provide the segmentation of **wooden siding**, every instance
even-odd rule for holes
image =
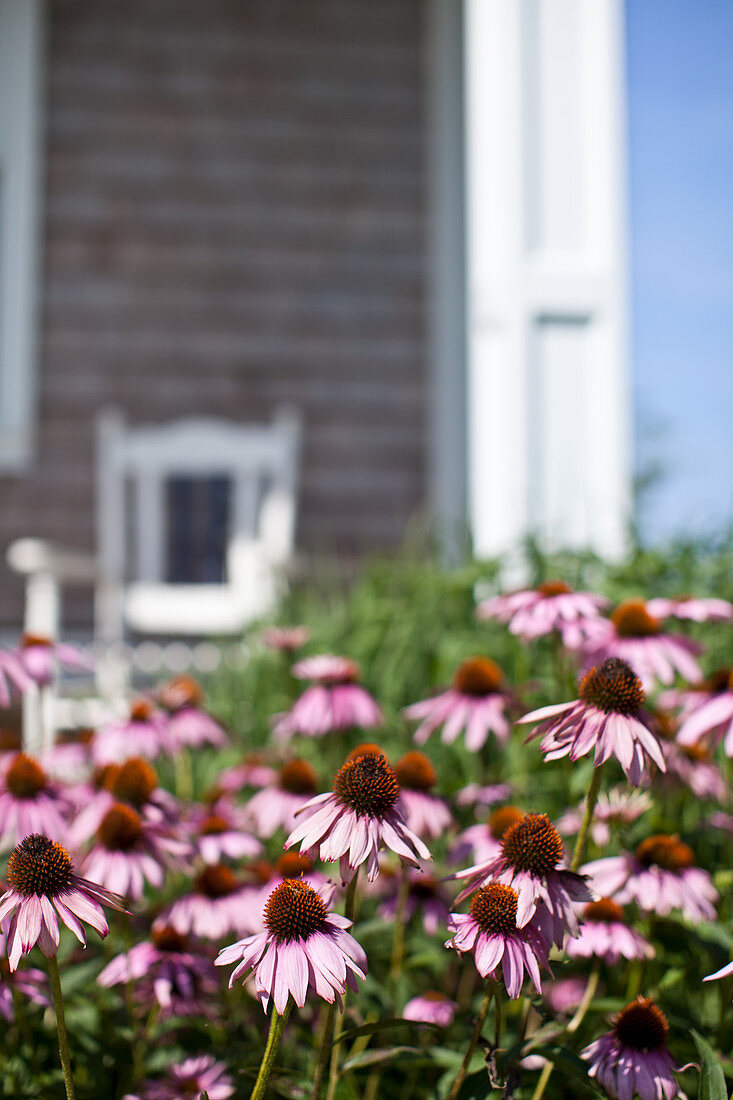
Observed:
[[[131,421],[162,420],[198,412],[244,419],[267,418],[276,401],[294,400],[305,414],[305,443],[299,545],[350,555],[397,543],[425,493],[425,249],[422,0],[49,0],[43,309],[38,454],[26,476],[0,478],[0,548],[19,535],[42,535],[85,549],[93,546],[92,481],[93,420],[101,405],[121,405]],[[0,622],[18,625],[20,585],[3,567],[0,579]],[[85,617],[88,602],[71,603],[71,620]]]

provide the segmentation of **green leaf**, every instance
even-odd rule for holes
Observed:
[[[383,1049],[372,1049],[358,1054],[346,1060],[343,1065],[344,1072],[356,1069],[380,1064],[391,1061],[396,1058],[413,1060],[419,1059],[429,1063],[430,1059],[425,1057],[425,1051],[418,1048],[403,1046],[396,1046]]]
[[[403,1018],[389,1018],[387,1019],[382,1019],[343,1031],[334,1041],[334,1045],[341,1042],[351,1040],[363,1036],[370,1035],[378,1031],[391,1029],[397,1026],[410,1026],[414,1028],[417,1022]],[[424,1023],[421,1021],[418,1026],[424,1026],[437,1028],[437,1025],[430,1023]]]
[[[559,1076],[563,1074],[584,1086],[588,1091],[605,1098],[607,1094],[595,1080],[588,1076],[588,1064],[571,1051],[565,1048],[553,1045],[533,1047],[532,1054],[543,1056],[553,1063]]]
[[[701,1069],[698,1100],[728,1100],[727,1090],[723,1072],[715,1057],[713,1050],[707,1042],[697,1031],[692,1030],[691,1034],[701,1060]]]

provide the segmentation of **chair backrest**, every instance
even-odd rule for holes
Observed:
[[[105,410],[99,417],[97,428],[97,535],[101,582],[97,611],[97,631],[109,641],[120,634],[124,585],[129,581],[163,584],[180,578],[168,576],[171,504],[185,502],[192,494],[179,491],[203,483],[219,502],[217,517],[226,527],[223,542],[226,582],[236,589],[239,571],[248,567],[254,544],[271,566],[282,565],[293,551],[301,428],[299,416],[291,407],[278,408],[270,424],[248,426],[211,418],[193,418],[158,424],[128,427],[118,409]]]

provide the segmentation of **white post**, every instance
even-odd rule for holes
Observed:
[[[493,555],[515,548],[525,533],[539,534],[545,547],[592,547],[608,556],[622,553],[630,510],[629,388],[627,362],[624,95],[622,0],[465,0],[469,431],[468,454],[470,511],[477,554]]]
[[[60,616],[60,593],[57,578],[50,572],[29,573],[26,580],[24,631],[54,641],[58,639]],[[23,750],[34,756],[52,747],[55,734],[55,707],[56,685],[55,681],[43,689],[33,684],[24,692],[22,704],[22,740]]]

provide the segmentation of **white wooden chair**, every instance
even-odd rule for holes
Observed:
[[[117,411],[105,412],[98,421],[97,519],[99,576],[95,613],[97,638],[107,642],[119,641],[127,628],[141,634],[210,636],[235,634],[273,605],[282,571],[293,554],[300,441],[300,421],[292,409],[280,408],[270,425],[242,425],[214,419],[193,418],[164,424],[128,428]],[[167,488],[175,481],[201,482],[216,478],[228,487],[229,502],[226,534],[222,542],[224,574],[221,583],[181,582],[170,577],[166,552],[170,532],[171,506]]]
[[[25,631],[57,638],[60,634],[60,592],[65,585],[90,584],[95,590],[95,640],[98,651],[116,653],[129,632],[139,635],[206,637],[237,634],[273,605],[294,547],[301,427],[299,417],[291,407],[278,408],[270,425],[245,425],[210,418],[196,418],[128,428],[119,410],[106,410],[97,422],[96,489],[97,557],[65,549],[36,538],[19,539],[8,548],[7,558],[12,569],[26,576]],[[220,510],[222,574],[219,584],[171,579],[170,566],[176,550],[170,539],[171,485],[211,484],[215,478],[225,502]],[[99,693],[109,698],[121,690],[119,663],[101,661],[97,682]]]

